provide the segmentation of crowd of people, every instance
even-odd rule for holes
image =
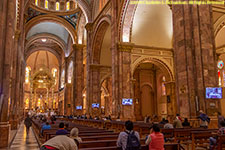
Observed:
[[[153,150],[155,149],[160,150],[164,150],[164,144],[166,141],[163,134],[159,132],[161,128],[169,129],[176,128],[180,128],[191,127],[191,125],[187,118],[182,119],[182,118],[178,113],[172,121],[164,118],[160,121],[156,120],[159,118],[155,115],[152,120],[151,117],[146,117],[145,122],[151,123],[150,132],[146,139],[145,144],[149,146],[149,150]],[[69,124],[65,124],[62,122],[60,122],[55,137],[49,140],[41,146],[41,150],[77,150],[82,140],[79,136],[78,137],[79,133],[78,128],[74,128],[71,130],[69,130]],[[125,121],[125,131],[121,132],[118,137],[117,142],[117,147],[118,147],[124,150],[131,150],[140,149],[141,145],[140,144],[140,136],[138,132],[133,130],[134,126],[132,121]],[[92,119],[99,120],[112,121],[111,116],[104,117],[100,118],[96,116],[96,117],[92,118],[91,116],[87,117],[86,114],[79,116],[48,116],[40,114],[32,117],[35,119],[41,121],[41,134],[45,130],[51,129],[51,125],[56,123],[56,118],[65,117],[73,119]],[[200,127],[207,128],[210,122],[210,118],[200,109],[198,118],[200,122]],[[225,121],[223,116],[218,112],[218,135],[225,135]],[[27,130],[27,134],[29,133],[29,129],[32,124],[32,120],[28,115],[24,122]],[[217,140],[217,136],[215,136],[210,138],[210,146],[211,148],[216,144]]]

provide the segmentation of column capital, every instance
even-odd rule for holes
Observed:
[[[87,23],[85,26],[85,27],[87,31],[92,31],[93,29],[93,23]]]
[[[73,44],[73,49],[76,50],[83,50],[83,48],[87,45],[79,44]]]
[[[119,42],[118,44],[117,42],[117,47],[119,51],[124,52],[129,52],[130,53],[134,46],[134,44],[133,43],[125,42]]]

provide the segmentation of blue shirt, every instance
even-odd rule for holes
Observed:
[[[46,125],[46,124],[42,126],[42,130],[52,129],[51,128],[51,126],[50,125]]]
[[[66,130],[64,129],[59,129],[56,133],[56,135],[66,135],[70,133]]]

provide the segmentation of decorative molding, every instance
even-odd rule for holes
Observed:
[[[92,31],[93,29],[93,23],[88,23],[85,25],[85,29],[88,31]]]
[[[73,50],[83,50],[86,45],[80,44],[73,44]]]
[[[131,53],[132,48],[133,50],[134,44],[132,43],[119,43],[118,42],[117,47],[120,52],[126,52]]]

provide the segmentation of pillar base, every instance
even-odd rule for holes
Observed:
[[[13,120],[9,121],[9,122],[11,126],[11,130],[17,130],[18,128],[18,122],[19,124],[18,120]]]
[[[4,148],[8,147],[9,141],[9,134],[10,124],[7,122],[0,122],[0,132],[1,130],[0,139],[0,148]]]

